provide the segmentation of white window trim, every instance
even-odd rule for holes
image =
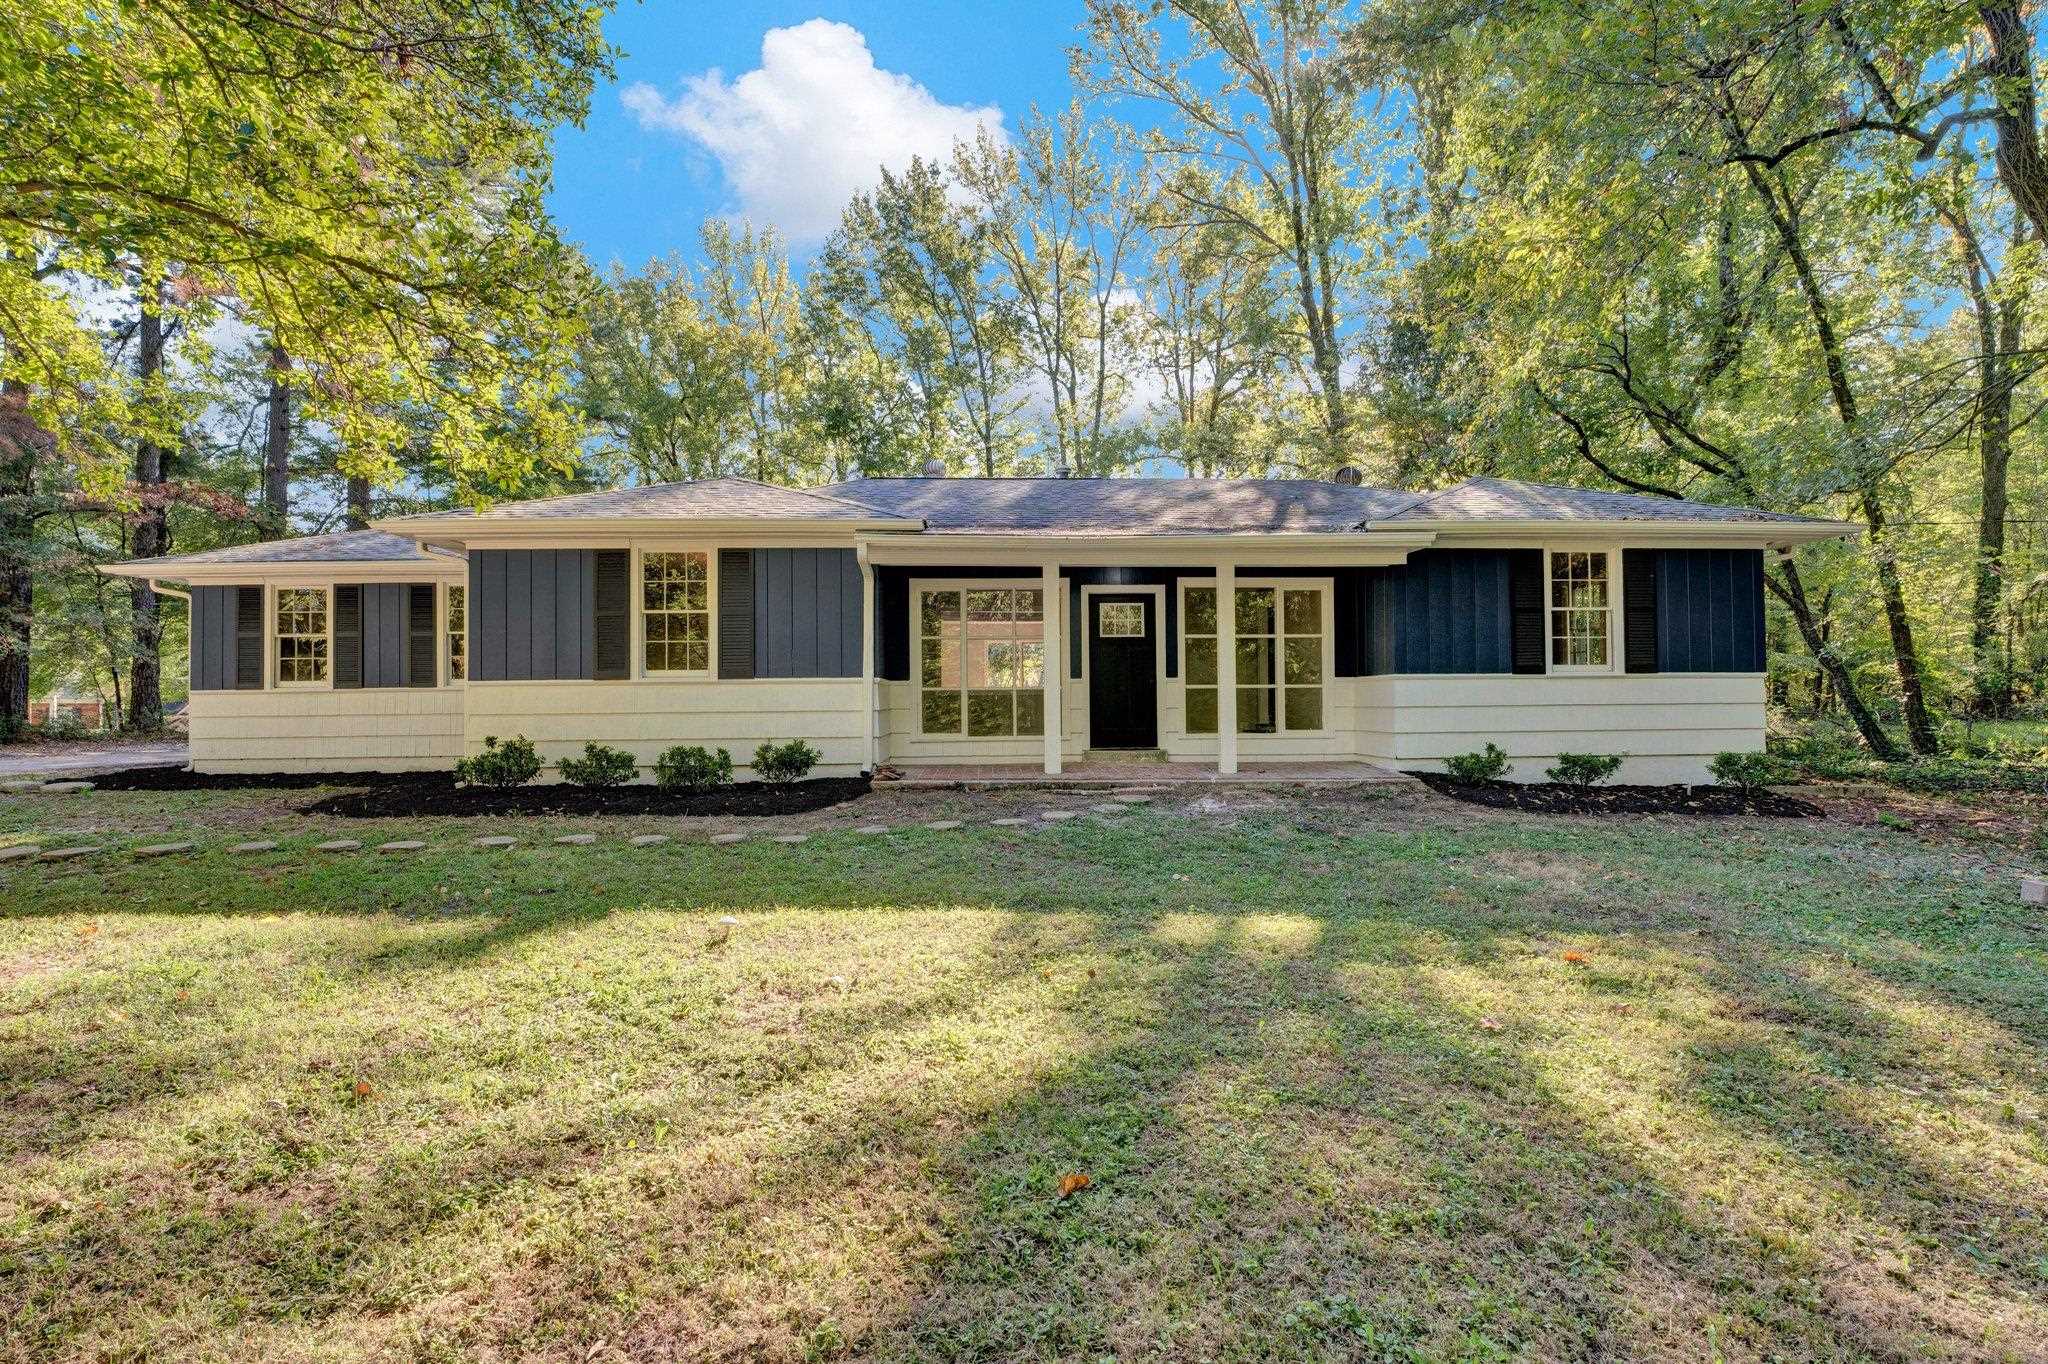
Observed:
[[[699,543],[655,541],[632,544],[630,561],[631,627],[633,663],[630,673],[634,678],[667,681],[713,679],[717,676],[719,640],[718,636],[719,596],[718,549]],[[646,661],[646,617],[643,570],[644,559],[647,554],[673,554],[695,553],[705,555],[707,591],[707,667],[700,670],[669,670],[648,668]]]
[[[332,690],[337,653],[334,644],[336,585],[330,581],[319,583],[273,583],[266,595],[266,677],[274,690],[304,692]],[[278,627],[281,615],[279,604],[283,592],[317,590],[324,594],[326,604],[324,614],[327,655],[327,673],[324,679],[311,682],[301,681],[287,682],[282,679],[279,654],[281,635]]]
[[[1545,546],[1543,565],[1543,620],[1542,645],[1546,674],[1570,677],[1608,676],[1623,672],[1622,593],[1621,547],[1604,544]],[[1553,660],[1553,631],[1558,608],[1554,604],[1553,557],[1574,553],[1601,553],[1607,557],[1607,663],[1598,665],[1557,664]]]
[[[1334,578],[1294,576],[1290,577],[1236,577],[1234,586],[1240,590],[1251,588],[1312,589],[1320,593],[1322,634],[1321,687],[1323,725],[1315,729],[1294,729],[1286,726],[1284,699],[1276,708],[1277,726],[1270,734],[1239,731],[1238,741],[1268,739],[1289,735],[1304,736],[1328,736],[1338,732],[1331,727],[1335,681],[1334,666]],[[1218,733],[1196,733],[1187,729],[1187,589],[1217,587],[1217,578],[1181,578],[1179,610],[1179,682],[1183,733],[1197,740],[1221,739]],[[1284,694],[1286,685],[1283,679],[1274,686]],[[1285,635],[1276,629],[1275,639],[1284,639]],[[1284,604],[1276,602],[1276,611]]]
[[[913,698],[911,737],[917,741],[1040,744],[1044,735],[968,735],[965,693],[966,659],[961,660],[963,686],[957,689],[963,700],[960,730],[950,733],[923,730],[922,696],[925,689],[922,680],[922,596],[929,592],[959,591],[963,593],[962,610],[965,614],[964,592],[978,590],[1042,590],[1042,579],[1034,577],[988,579],[910,579],[909,584],[909,617],[907,626],[910,649],[911,686]],[[1041,607],[1041,621],[1047,636],[1066,626],[1059,602],[1045,601]],[[1042,728],[1057,727],[1061,722],[1049,713],[1043,717]],[[1013,692],[1047,691],[1042,682],[1040,688],[1014,687]],[[1062,577],[1060,597],[1064,598],[1066,579]]]
[[[473,638],[467,583],[444,582],[438,584],[436,627],[438,680],[442,686],[460,688],[467,686],[468,665],[472,657],[468,647]],[[457,590],[463,591],[464,625],[462,635],[465,645],[465,676],[460,678],[454,676],[452,665],[452,633],[448,630],[449,607],[449,594]]]

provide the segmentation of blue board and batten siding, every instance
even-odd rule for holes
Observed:
[[[362,685],[369,688],[408,686],[408,614],[409,584],[379,583],[362,585]]]
[[[1403,564],[1376,571],[1363,595],[1364,671],[1373,674],[1478,674],[1512,672],[1511,555],[1506,550],[1421,550]]]
[[[194,586],[191,591],[189,639],[189,674],[191,690],[237,690],[260,689],[263,684],[263,589],[258,586]]]
[[[754,676],[764,678],[840,678],[861,676],[862,583],[854,550],[801,548],[797,549],[759,549],[751,552],[754,655]]]
[[[556,550],[476,550],[469,555],[470,678],[482,681],[590,679],[594,673],[594,551],[589,549]]]
[[[1762,551],[1739,549],[1667,549],[1656,552],[1659,672],[1763,672],[1766,667],[1765,623]]]

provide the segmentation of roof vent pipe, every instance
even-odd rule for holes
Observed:
[[[944,460],[935,457],[926,460],[922,467],[922,476],[929,478],[943,478],[947,476],[947,467]]]
[[[1362,471],[1355,465],[1345,465],[1338,468],[1332,476],[1332,481],[1343,486],[1356,487],[1362,485]]]

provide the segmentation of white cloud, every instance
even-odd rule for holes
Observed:
[[[1003,114],[997,106],[969,107],[944,104],[908,76],[878,68],[860,30],[820,18],[793,27],[769,29],[762,40],[761,66],[730,81],[717,69],[684,79],[681,92],[671,100],[644,82],[627,88],[621,98],[643,128],[679,133],[705,148],[717,161],[737,201],[737,212],[755,223],[773,224],[795,241],[819,241],[833,230],[849,197],[879,180],[878,166],[899,170],[915,156],[945,158],[955,141],[969,141],[983,125],[1001,135]]]

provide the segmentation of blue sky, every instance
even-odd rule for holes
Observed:
[[[1014,130],[1033,101],[1053,110],[1071,98],[1065,53],[1082,14],[1081,0],[861,0],[851,3],[648,3],[623,5],[607,22],[607,36],[625,50],[615,82],[594,92],[588,126],[558,134],[552,207],[558,222],[600,268],[617,259],[632,267],[674,250],[695,257],[697,225],[708,215],[729,214],[777,222],[801,256],[824,234],[851,186],[871,181],[875,159],[905,160],[912,151],[939,152],[979,124]]]

